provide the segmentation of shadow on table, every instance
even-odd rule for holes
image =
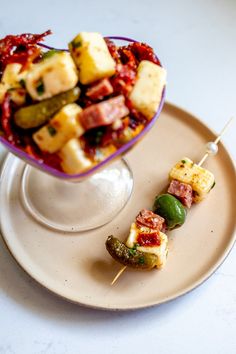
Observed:
[[[135,321],[135,326],[137,326],[137,320],[140,315],[142,318],[148,315],[149,321],[154,320],[157,325],[157,318],[167,317],[171,318],[180,306],[185,306],[191,299],[183,297],[171,302],[156,307],[137,311],[120,312],[98,310],[84,307],[66,301],[49,292],[38,284],[23,271],[14,260],[9,253],[0,235],[0,290],[5,296],[10,298],[23,307],[34,313],[38,316],[53,320],[62,323],[66,322],[75,323],[81,322],[90,325],[94,324],[95,326],[98,322],[117,321],[122,320],[129,317],[131,321]]]

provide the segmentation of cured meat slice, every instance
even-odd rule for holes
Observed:
[[[98,100],[103,98],[113,93],[113,88],[110,82],[106,77],[105,79],[103,79],[94,85],[88,88],[86,95],[87,96],[93,100]]]
[[[149,210],[145,209],[142,209],[136,218],[136,223],[138,226],[142,226],[150,228],[157,231],[160,231],[164,225],[165,219]]]
[[[85,130],[86,130],[100,126],[105,126],[111,124],[118,119],[125,117],[129,112],[129,111],[125,104],[125,97],[122,95],[115,97],[99,103],[90,106],[86,108],[79,114],[78,118],[83,126]]]
[[[193,199],[193,193],[191,185],[181,182],[177,180],[172,180],[170,184],[167,192],[175,196],[181,201],[183,205],[189,208],[191,207]]]

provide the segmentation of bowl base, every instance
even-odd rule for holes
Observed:
[[[123,159],[113,163],[106,168],[98,172],[91,177],[79,183],[74,183],[61,180],[46,174],[28,165],[25,166],[22,178],[22,184],[21,197],[23,204],[32,217],[45,226],[56,230],[68,232],[74,232],[90,230],[104,225],[112,220],[123,209],[130,197],[133,186],[133,178],[132,173],[126,161]]]

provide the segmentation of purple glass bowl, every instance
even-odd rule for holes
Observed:
[[[20,158],[29,164],[37,168],[46,173],[56,177],[64,180],[77,182],[81,181],[95,173],[113,160],[117,158],[122,155],[129,150],[149,131],[156,121],[160,114],[162,110],[164,104],[165,96],[165,89],[164,87],[162,94],[161,102],[156,113],[140,133],[127,143],[121,147],[112,154],[102,161],[88,170],[84,172],[77,174],[70,175],[60,171],[44,163],[37,160],[29,155],[25,152],[18,148],[14,146],[8,141],[3,137],[0,136],[0,141],[4,146],[8,150],[16,156]],[[134,42],[138,41],[130,38],[118,36],[108,36],[104,38],[112,39],[117,41]],[[40,43],[40,46],[47,49],[55,49],[53,47]],[[67,49],[56,49],[59,50],[68,51]]]

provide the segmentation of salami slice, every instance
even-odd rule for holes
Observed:
[[[173,195],[179,199],[182,203],[185,206],[189,208],[191,207],[193,199],[193,193],[192,188],[189,184],[183,183],[177,180],[172,180],[170,184],[168,189],[168,193]]]
[[[161,231],[163,226],[164,226],[165,219],[149,210],[145,209],[142,209],[136,218],[136,224],[139,226],[143,226],[157,231]]]
[[[118,119],[122,118],[128,115],[129,111],[125,104],[125,97],[122,95],[118,96],[96,104],[94,104],[86,108],[79,114],[78,118],[83,126],[85,130],[91,129],[96,127],[109,125]]]
[[[101,80],[92,86],[87,89],[86,96],[87,96],[92,100],[100,100],[109,95],[113,93],[113,88],[110,82],[107,78]]]

